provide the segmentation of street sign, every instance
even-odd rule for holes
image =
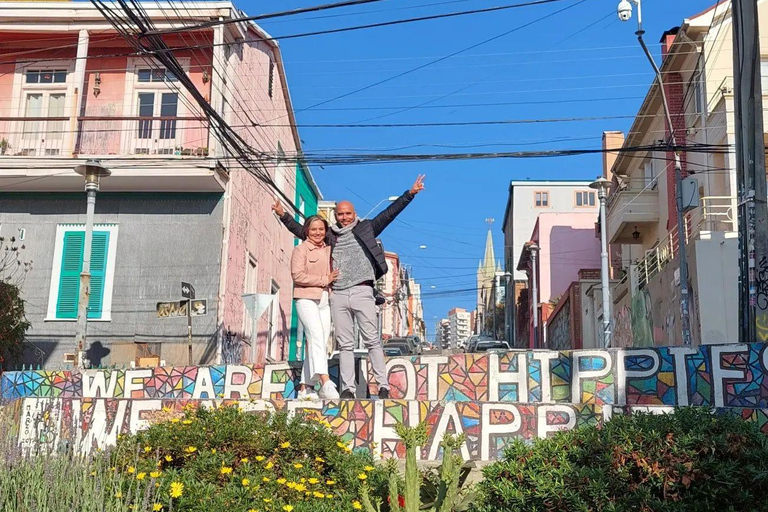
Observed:
[[[197,299],[191,301],[191,316],[204,316],[208,314],[207,299]]]
[[[188,305],[190,301],[186,300],[180,300],[182,301],[159,302],[156,305],[157,318],[171,318],[186,317],[188,314]],[[196,299],[191,301],[192,306],[188,316],[205,316],[208,314],[207,299]]]
[[[191,284],[181,281],[181,294],[183,298],[190,299],[195,299],[195,288]]]

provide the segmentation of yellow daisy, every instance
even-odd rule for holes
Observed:
[[[170,486],[170,490],[169,493],[172,499],[173,498],[177,498],[181,496],[182,496],[184,488],[184,484],[180,482],[172,482]]]
[[[221,474],[224,475],[231,474],[233,470],[232,469],[231,467],[223,466],[220,470]]]
[[[153,506],[152,510],[155,512],[158,512],[162,510],[163,506],[163,505],[159,503],[155,503]]]
[[[356,500],[352,502],[352,505],[353,509],[360,510],[364,507],[362,505],[358,500],[357,502]]]

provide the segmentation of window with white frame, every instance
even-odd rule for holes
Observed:
[[[46,320],[76,320],[79,297],[80,275],[82,271],[85,241],[85,226],[78,224],[64,224],[58,226],[55,239],[53,264],[47,314]],[[87,313],[87,318],[91,320],[111,320],[112,293],[113,289],[118,230],[118,226],[114,224],[94,225],[90,258],[90,295]]]
[[[706,83],[703,71],[701,65],[698,65],[694,73],[693,82],[694,80],[694,98],[695,112],[698,114],[706,114],[707,103],[706,100]]]
[[[134,59],[128,67],[132,77],[130,91],[126,92],[126,101],[130,109],[127,116],[138,116],[136,120],[131,122],[127,144],[131,154],[160,155],[181,154],[183,140],[183,122],[177,118],[184,115],[182,90],[177,86],[178,78],[168,70],[152,61],[141,59]],[[188,59],[179,59],[183,67],[188,70]]]
[[[18,111],[19,117],[25,118],[16,132],[16,140],[11,143],[13,152],[27,156],[56,156],[62,154],[67,106],[68,77],[69,69],[65,67],[48,67],[42,66],[20,70],[21,79]]]
[[[267,318],[268,324],[267,356],[274,360],[278,359],[277,349],[280,344],[280,340],[281,332],[279,328],[280,310],[279,285],[272,279],[270,292],[274,297],[270,305]]]
[[[657,179],[656,167],[653,159],[649,159],[643,164],[644,184],[644,188],[656,188],[656,177]]]
[[[257,293],[257,288],[258,266],[255,258],[248,251],[246,254],[247,262],[244,286],[244,294],[253,294]],[[244,337],[252,341],[255,340],[254,323],[250,313],[244,303],[243,330]]]
[[[575,207],[579,208],[594,207],[595,205],[595,191],[576,191],[575,196]]]

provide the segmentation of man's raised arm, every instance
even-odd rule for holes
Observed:
[[[419,175],[411,188],[402,195],[388,207],[371,220],[374,236],[379,236],[384,229],[397,217],[414,198],[420,192],[425,189],[423,181],[426,175]]]
[[[294,220],[284,209],[279,199],[275,198],[275,201],[272,207],[273,212],[277,215],[286,228],[296,237],[303,240],[305,238],[304,233],[303,226]]]

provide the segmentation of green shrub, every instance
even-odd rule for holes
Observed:
[[[122,496],[130,496],[133,503],[146,500],[163,504],[168,509],[191,511],[225,510],[229,512],[265,511],[326,512],[352,511],[362,507],[360,488],[364,482],[377,496],[383,496],[388,475],[381,469],[375,467],[368,452],[354,453],[324,422],[306,421],[299,417],[289,418],[286,413],[266,414],[243,413],[238,407],[224,407],[216,409],[188,409],[183,417],[157,424],[133,436],[121,438],[112,456],[111,468],[134,476],[121,490]]]
[[[557,434],[550,439],[536,441],[532,446],[517,441],[507,449],[504,460],[485,467],[477,509],[484,511],[612,511],[674,512],[681,511],[768,511],[768,439],[751,424],[733,416],[710,414],[708,410],[683,408],[670,415],[648,415],[616,416],[602,427],[587,427]]]

